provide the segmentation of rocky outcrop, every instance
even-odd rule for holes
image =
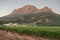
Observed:
[[[39,12],[43,12],[50,11],[52,10],[47,7],[41,8],[43,9],[38,9],[38,8],[32,5],[25,5],[24,7],[16,9],[10,14],[14,14],[12,15],[17,14],[29,14],[33,13],[34,14]]]

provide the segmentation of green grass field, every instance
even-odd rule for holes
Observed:
[[[24,34],[37,36],[43,37],[54,38],[58,38],[56,39],[60,40],[60,27],[58,26],[23,26],[25,27],[19,26],[0,26],[0,30],[4,30],[14,32],[20,33],[18,34],[23,35]]]

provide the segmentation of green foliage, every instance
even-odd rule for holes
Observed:
[[[0,18],[0,24],[11,23],[26,24],[30,24],[41,25],[60,25],[60,15],[57,14],[51,11],[52,12],[41,12],[34,14],[32,13],[24,15],[20,14],[21,15],[15,14],[17,15],[10,15],[3,17]]]
[[[24,15],[20,14],[20,15],[15,14],[17,15],[9,15],[1,18],[0,20],[0,24],[11,23],[26,24],[30,24],[41,25],[60,25],[60,15],[57,14],[51,11],[52,12],[41,12],[34,14],[33,13]]]
[[[38,27],[32,26],[23,26],[25,27],[19,26],[0,26],[0,30],[4,30],[9,31],[16,32],[22,35],[24,34],[37,36],[45,37],[52,38],[56,38],[60,40],[60,27],[59,26],[55,27],[57,26],[36,26]]]

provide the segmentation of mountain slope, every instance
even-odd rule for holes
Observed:
[[[45,7],[41,9],[39,9],[32,5],[27,5],[23,7],[18,9],[15,9],[11,14],[0,18],[1,24],[4,20],[6,22],[4,23],[9,23],[9,22],[21,24],[27,24],[40,25],[60,25],[60,15],[57,14],[53,12],[50,8],[46,7]],[[2,22],[2,20],[3,20],[3,21]]]

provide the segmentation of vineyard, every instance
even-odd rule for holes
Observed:
[[[51,38],[55,38],[59,40],[60,40],[60,27],[59,26],[55,27],[57,26],[54,27],[54,26],[49,27],[51,26],[46,27],[48,26],[23,26],[25,27],[19,26],[0,26],[0,30],[11,31],[12,32],[16,32],[21,35],[25,34],[28,35],[38,36],[48,38],[46,37]]]

